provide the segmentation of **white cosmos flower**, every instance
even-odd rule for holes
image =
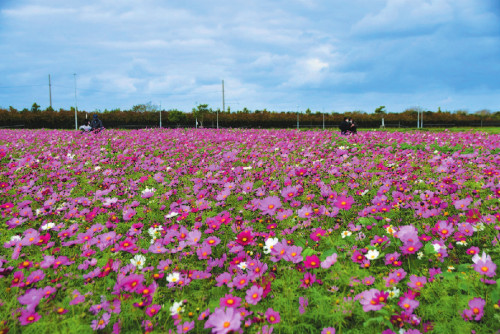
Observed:
[[[19,235],[15,235],[11,237],[10,241],[20,241],[22,239]]]
[[[247,263],[245,262],[240,262],[238,265],[239,268],[243,270],[247,269]]]
[[[342,237],[343,238],[353,235],[352,234],[352,232],[348,231],[344,231],[341,233]]]
[[[263,245],[263,250],[265,254],[269,254],[275,245],[279,242],[278,238],[268,238],[266,241],[264,247]]]
[[[169,308],[171,316],[173,316],[180,313],[184,311],[183,306],[183,302],[182,301],[178,302],[174,302],[174,304]]]
[[[178,212],[173,212],[173,211],[171,212],[164,217],[167,219],[172,218],[180,214],[176,213]]]
[[[53,223],[48,223],[42,226],[41,227],[42,230],[47,230],[51,229],[55,227],[55,224]]]
[[[130,260],[133,265],[139,269],[142,269],[146,261],[146,259],[143,255],[137,254],[134,258]]]
[[[369,250],[366,254],[366,258],[370,259],[368,260],[373,260],[377,259],[380,254],[380,252],[376,250]]]
[[[389,294],[388,299],[398,298],[397,297],[399,296],[400,292],[401,291],[397,288],[395,287],[391,290],[385,291]]]
[[[166,277],[166,280],[170,283],[176,283],[180,278],[180,273],[176,272],[174,272],[170,274]]]

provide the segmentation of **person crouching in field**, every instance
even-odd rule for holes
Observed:
[[[357,132],[357,124],[351,119],[353,118],[349,118],[349,130],[347,130],[353,134],[356,134]]]
[[[348,117],[344,117],[344,120],[340,123],[339,128],[341,130],[341,134],[344,135],[348,134],[350,127],[349,119]]]
[[[84,124],[79,127],[79,128],[81,131],[82,132],[90,132],[92,128],[90,124],[90,120],[86,120]]]
[[[91,123],[91,128],[93,132],[99,132],[103,129],[104,129],[103,125],[101,120],[99,119],[97,114],[94,114],[93,117],[93,119]]]

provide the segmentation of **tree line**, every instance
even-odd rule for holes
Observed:
[[[136,105],[129,110],[122,110],[118,109],[90,112],[78,110],[76,113],[79,127],[87,119],[92,119],[92,114],[97,113],[106,128],[132,128],[159,127],[161,118],[162,127],[216,127],[218,122],[219,127],[228,128],[296,128],[298,121],[300,128],[315,127],[337,127],[345,116],[353,118],[360,128],[379,128],[383,117],[386,127],[416,127],[418,114],[423,115],[423,121],[424,127],[437,126],[443,127],[464,126],[500,126],[500,111],[494,112],[487,110],[482,110],[472,113],[462,110],[452,111],[427,111],[416,108],[410,108],[398,113],[390,113],[386,111],[384,106],[379,106],[372,114],[360,111],[349,111],[342,113],[333,112],[325,113],[308,109],[304,112],[286,111],[250,110],[246,108],[237,111],[213,109],[206,104],[200,104],[189,112],[185,112],[175,109],[163,110],[149,103]],[[0,128],[24,128],[75,129],[75,109],[66,110],[62,109],[56,111],[50,107],[43,110],[35,102],[30,109],[18,110],[12,107],[8,109],[0,108]]]

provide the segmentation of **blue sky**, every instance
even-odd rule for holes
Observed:
[[[165,109],[191,110],[196,104],[206,103],[214,109],[222,108],[221,80],[224,80],[226,106],[232,110],[247,109],[335,111],[361,110],[368,112],[383,104],[389,112],[399,112],[411,107],[448,110],[465,109],[472,112],[482,109],[500,110],[500,0],[275,0],[231,1],[207,0],[96,0],[0,0],[0,106],[22,109],[36,102],[44,108],[49,106],[48,74],[51,75],[53,108],[68,108],[75,105],[75,77],[78,109],[90,111],[118,108],[130,109],[133,105],[150,102]]]

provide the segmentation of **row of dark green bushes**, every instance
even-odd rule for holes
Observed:
[[[228,128],[297,128],[297,112],[241,112],[223,113],[209,112],[202,115],[197,115],[193,113],[185,113],[175,110],[161,111],[162,127],[194,127],[196,118],[199,126],[208,127],[216,127],[218,118],[219,127]],[[338,127],[344,116],[352,117],[360,128],[379,128],[383,116],[386,127],[417,127],[417,113],[413,111],[406,111],[401,113],[390,113],[382,114],[354,112],[338,113],[302,113],[298,115],[300,128],[313,127]],[[0,109],[0,128],[26,128],[75,129],[75,110],[49,110],[23,111]],[[429,112],[424,112],[424,127],[438,126],[442,127],[465,126],[500,126],[500,113],[490,113],[486,115],[445,112]],[[115,110],[98,114],[106,128],[131,128],[158,127],[160,123],[160,111],[146,111],[142,112]],[[88,118],[92,118],[92,113],[77,111],[78,127]]]

